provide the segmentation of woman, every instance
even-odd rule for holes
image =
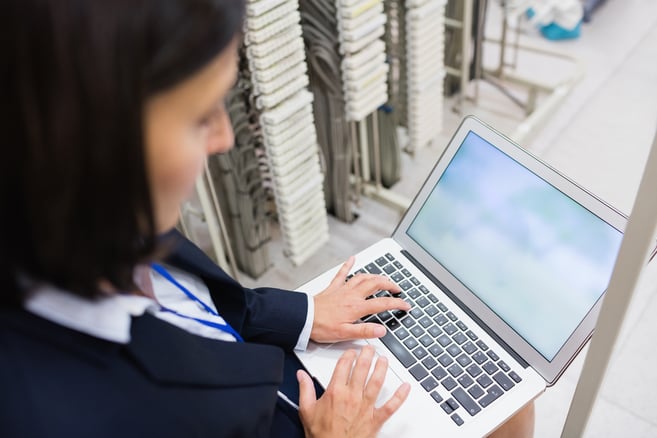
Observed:
[[[373,375],[367,378],[373,356],[371,349],[348,353],[338,362],[332,383],[318,400],[310,376],[298,370],[299,411],[294,410],[294,373],[300,366],[290,353],[293,348],[305,348],[309,338],[321,342],[384,335],[382,326],[351,323],[361,316],[394,308],[409,310],[405,302],[393,298],[365,300],[374,290],[397,288],[382,277],[361,275],[344,282],[354,260],[347,261],[327,290],[312,299],[303,294],[269,288],[248,290],[233,281],[199,250],[174,230],[181,202],[190,194],[207,154],[230,150],[234,136],[222,101],[235,80],[239,34],[245,6],[236,0],[93,0],[14,0],[5,5],[2,45],[5,64],[2,124],[5,158],[0,165],[0,275],[0,436],[373,436],[403,402],[410,388],[405,383],[383,407],[373,406],[386,370],[385,360],[377,361]]]
[[[181,202],[188,196],[208,154],[229,150],[234,136],[222,102],[236,78],[237,48],[245,5],[235,1],[34,1],[9,2],[4,57],[10,67],[5,105],[12,113],[4,131],[8,159],[2,160],[1,200],[9,209],[2,214],[1,277],[3,281],[0,332],[0,381],[3,385],[0,436],[80,435],[229,436],[291,436],[305,432],[322,437],[333,427],[349,428],[357,423],[338,413],[348,405],[342,400],[368,389],[370,400],[361,397],[362,413],[369,413],[373,421],[360,423],[368,435],[375,431],[403,400],[409,388],[402,388],[385,408],[373,409],[377,383],[366,383],[364,374],[344,377],[354,360],[360,370],[368,370],[373,352],[346,355],[335,374],[350,382],[347,393],[330,391],[317,402],[309,376],[300,373],[302,429],[297,415],[277,393],[283,377],[284,352],[306,344],[308,336],[320,341],[379,335],[380,326],[344,324],[364,314],[405,306],[402,300],[363,300],[368,293],[395,285],[372,275],[344,284],[348,264],[330,289],[311,303],[306,295],[273,289],[245,290],[220,271],[199,250],[173,231]],[[209,314],[194,306],[184,313],[151,300],[170,272],[172,281],[196,295],[205,295]],[[149,263],[165,258],[162,274],[149,272]],[[386,369],[380,364],[377,377]]]

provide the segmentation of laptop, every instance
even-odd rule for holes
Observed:
[[[352,275],[365,272],[388,276],[400,286],[403,298],[413,304],[410,312],[394,311],[368,316],[365,320],[384,324],[388,329],[385,338],[332,344],[311,343],[306,351],[298,354],[306,369],[325,387],[329,381],[337,360],[345,350],[372,344],[377,354],[389,358],[389,368],[379,402],[386,401],[403,381],[411,382],[411,393],[398,412],[385,425],[380,436],[413,436],[476,437],[488,435],[557,380],[590,338],[621,243],[626,217],[475,117],[466,116],[390,238],[383,239],[358,254]],[[327,287],[340,266],[335,267],[297,289],[314,295]]]

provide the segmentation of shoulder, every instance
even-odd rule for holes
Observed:
[[[63,434],[69,436],[100,436],[104,433],[116,436],[186,436],[192,431],[201,436],[267,436],[271,422],[280,378],[276,362],[282,352],[270,346],[250,346],[243,348],[236,344],[205,340],[164,325],[145,323],[160,336],[155,340],[146,329],[126,346],[97,339],[54,324],[23,311],[0,312],[0,406],[0,436],[39,436]],[[262,363],[267,363],[275,371],[262,373]],[[154,346],[150,351],[142,347],[147,342]],[[255,362],[250,369],[247,361]]]

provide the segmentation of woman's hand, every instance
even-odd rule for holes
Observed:
[[[357,353],[353,350],[346,351],[338,361],[330,382],[321,398],[317,401],[313,381],[306,372],[299,370],[297,376],[300,387],[299,413],[307,437],[320,438],[348,438],[375,437],[383,425],[407,398],[411,386],[407,383],[402,384],[388,401],[379,408],[375,408],[375,403],[383,384],[387,368],[387,359],[379,356],[370,379],[368,376],[374,355],[373,347],[365,346],[356,360]]]
[[[388,290],[395,293],[400,291],[399,287],[382,275],[362,274],[356,275],[346,282],[346,278],[354,263],[353,255],[342,266],[328,287],[314,297],[315,312],[313,325],[310,337],[317,342],[333,342],[345,340],[381,337],[385,335],[386,331],[385,327],[379,324],[371,323],[353,324],[360,318],[367,315],[393,309],[410,310],[410,304],[399,298],[385,297],[379,297],[367,300],[366,298],[380,290]]]

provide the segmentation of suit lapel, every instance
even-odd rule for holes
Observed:
[[[128,352],[151,378],[160,382],[207,386],[225,386],[278,385],[282,382],[284,353],[280,348],[264,345],[217,341],[193,335],[179,328],[160,320],[148,314],[132,319],[131,342],[126,347]]]

